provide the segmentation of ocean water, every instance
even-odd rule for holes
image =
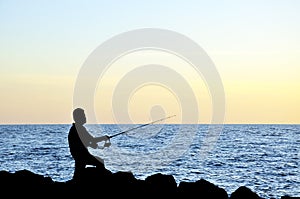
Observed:
[[[111,146],[107,148],[101,148],[103,143],[99,143],[99,149],[91,149],[91,153],[101,157],[105,160],[105,166],[113,172],[120,171],[131,171],[139,179],[144,179],[148,176],[158,172],[173,175],[176,181],[195,181],[203,178],[226,190],[229,195],[240,186],[246,186],[264,198],[279,198],[284,195],[295,196],[300,196],[300,125],[282,125],[228,124],[224,125],[220,134],[209,132],[211,125],[170,125],[154,124],[110,138]],[[74,171],[74,162],[69,152],[67,138],[70,124],[61,124],[57,125],[0,125],[0,169],[12,172],[19,170],[26,169],[42,175],[49,176],[55,181],[66,181],[71,179]],[[86,125],[87,129],[95,136],[116,134],[125,130],[135,128],[137,125],[114,125],[104,124],[102,125]]]

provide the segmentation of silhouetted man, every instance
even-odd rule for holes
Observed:
[[[73,116],[74,122],[69,130],[68,139],[69,146],[70,152],[75,161],[75,169],[73,179],[77,179],[82,171],[86,166],[86,165],[90,165],[95,166],[100,169],[105,169],[104,165],[104,161],[100,157],[94,156],[88,151],[88,147],[91,147],[95,149],[98,147],[98,142],[110,140],[108,136],[94,137],[91,135],[83,125],[86,123],[86,117],[83,109],[77,107],[73,112]]]

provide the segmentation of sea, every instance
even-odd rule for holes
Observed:
[[[284,124],[228,124],[220,125],[216,128],[211,124],[154,124],[145,126],[130,124],[86,124],[85,126],[94,137],[105,135],[111,136],[108,147],[103,147],[105,143],[100,141],[98,149],[90,148],[91,153],[104,159],[106,168],[114,172],[121,171],[132,172],[137,179],[143,179],[155,173],[161,173],[173,176],[178,184],[183,181],[193,182],[204,179],[224,189],[229,195],[241,186],[246,186],[263,198],[278,198],[286,196],[300,197],[300,125]],[[74,169],[74,161],[69,151],[67,135],[72,124],[19,124],[17,125],[0,125],[0,170],[12,172],[26,169],[38,174],[51,177],[55,181],[67,181],[72,178]]]

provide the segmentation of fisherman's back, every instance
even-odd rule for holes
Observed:
[[[78,126],[77,129],[74,123],[73,123],[69,131],[68,138],[70,152],[74,159],[79,159],[85,156],[89,155],[88,149],[87,148],[84,144],[77,130]]]

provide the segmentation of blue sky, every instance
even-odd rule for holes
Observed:
[[[70,111],[72,102],[68,102],[71,97],[74,80],[82,64],[90,53],[100,44],[113,36],[130,30],[147,27],[169,29],[183,34],[191,38],[204,48],[214,61],[224,82],[228,105],[227,112],[228,122],[286,122],[299,123],[297,118],[300,108],[297,102],[300,98],[297,93],[300,85],[298,78],[300,70],[300,24],[300,2],[295,0],[281,1],[277,0],[255,1],[175,1],[114,1],[32,1],[1,0],[0,5],[0,64],[1,90],[3,102],[0,108],[1,112],[7,112],[6,116],[1,117],[2,122],[44,122],[49,121],[49,117],[46,113],[43,117],[31,116],[30,112],[38,116],[49,109],[41,110],[45,102],[29,103],[30,99],[15,102],[15,106],[8,102],[14,101],[23,92],[28,93],[32,96],[39,96],[44,84],[37,83],[39,79],[62,77],[65,86],[53,85],[49,87],[48,82],[46,88],[53,89],[47,94],[51,98],[67,92],[63,99],[56,99],[66,105],[64,112]],[[283,117],[273,117],[274,113],[264,115],[255,120],[256,114],[243,115],[235,111],[243,106],[235,107],[236,103],[244,94],[240,91],[245,91],[253,96],[259,96],[265,103],[263,104],[247,102],[246,106],[256,110],[262,110],[266,112],[275,107]],[[63,115],[53,122],[69,122],[69,115]],[[16,110],[21,107],[28,107],[23,115],[15,116]],[[264,94],[271,89],[281,94],[271,96]],[[266,101],[274,104],[264,110]],[[37,78],[32,84],[26,77]],[[39,104],[40,108],[30,107],[34,104]],[[23,86],[26,92],[19,89]],[[241,85],[238,89],[235,85]]]

